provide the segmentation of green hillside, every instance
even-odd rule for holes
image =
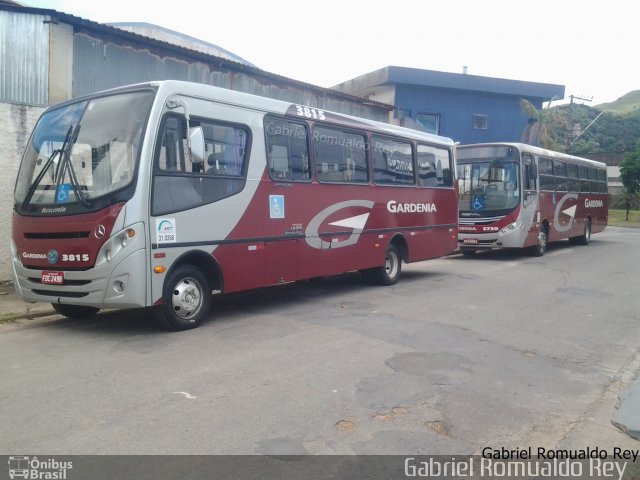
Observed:
[[[594,106],[595,109],[602,111],[611,111],[620,114],[626,114],[637,113],[640,109],[640,90],[636,90],[628,93],[611,103],[605,103]]]
[[[566,105],[561,105],[544,110],[544,116],[550,138],[555,145],[564,146],[571,144],[571,151],[576,154],[629,151],[635,150],[640,141],[640,90],[627,93],[614,102],[602,104],[592,107],[580,104]]]

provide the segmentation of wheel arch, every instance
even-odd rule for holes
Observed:
[[[200,270],[207,279],[212,290],[224,291],[224,281],[221,267],[214,257],[210,254],[201,250],[191,250],[178,257],[167,273],[167,278],[173,271],[181,266],[189,264]]]
[[[405,237],[401,233],[397,233],[390,239],[389,245],[394,245],[398,249],[401,258],[405,263],[409,262],[409,249],[407,241]]]

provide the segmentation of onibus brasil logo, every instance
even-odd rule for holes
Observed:
[[[44,480],[63,480],[67,479],[67,472],[73,468],[72,461],[59,461],[52,458],[40,459],[36,456],[31,457],[27,456],[10,456],[8,460],[9,476],[11,480],[19,478],[25,479]]]

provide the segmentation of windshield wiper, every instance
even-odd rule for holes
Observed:
[[[76,125],[70,137],[68,142],[62,152],[63,155],[61,164],[58,168],[56,186],[58,187],[62,185],[64,181],[66,171],[68,170],[70,182],[76,197],[85,207],[89,207],[91,204],[86,196],[85,196],[79,183],[71,159],[71,150],[78,137],[80,129],[80,125]]]
[[[25,210],[28,206],[38,186],[42,180],[46,172],[52,165],[56,156],[60,155],[64,152],[73,132],[73,127],[74,126],[70,125],[61,148],[53,151],[47,160],[44,166],[41,171],[33,182],[30,186],[28,190],[24,200],[22,204],[22,209]]]

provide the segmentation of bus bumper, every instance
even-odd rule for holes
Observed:
[[[109,309],[134,308],[146,306],[146,287],[147,279],[146,252],[144,248],[132,251],[129,255],[120,259],[117,265],[107,264],[102,264],[88,270],[80,271],[63,270],[64,280],[63,285],[46,285],[41,282],[42,270],[24,267],[19,259],[16,248],[12,241],[11,249],[12,271],[16,293],[28,302],[36,302],[55,303],[86,306]]]
[[[458,233],[458,246],[460,250],[485,250],[505,248],[523,248],[528,233],[519,220],[508,225],[497,232],[487,233]]]

